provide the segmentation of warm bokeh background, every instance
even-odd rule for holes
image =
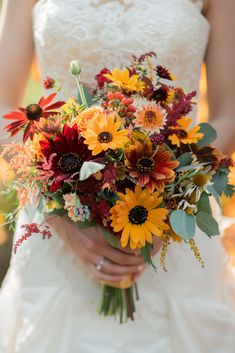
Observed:
[[[7,228],[2,226],[0,229],[0,285],[4,276],[9,265],[11,249],[12,239],[12,235]],[[37,66],[36,59],[32,67],[32,72],[28,84],[24,100],[24,104],[26,105],[33,102],[38,100],[42,92],[41,87],[39,81],[39,74]],[[208,109],[206,97],[206,73],[204,65],[202,71],[202,76],[200,88],[200,99],[198,107],[198,115],[201,121],[206,121],[208,116]],[[235,264],[235,225],[231,225],[229,229],[228,227],[227,235],[224,239],[224,244],[226,248],[231,256],[231,261]],[[224,207],[223,211],[226,216],[233,218],[235,223],[235,197],[231,200],[223,199]],[[14,200],[12,200],[7,204],[3,202],[0,195],[0,224],[5,223],[4,214],[2,213],[6,212],[13,206]],[[0,189],[4,188],[3,182],[4,176],[4,172],[7,168],[7,162],[0,158]],[[1,7],[1,2],[3,1],[0,0],[0,9]],[[234,181],[235,179],[235,170],[234,172]]]

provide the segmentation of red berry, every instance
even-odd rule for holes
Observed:
[[[123,98],[121,102],[123,106],[128,106],[129,104],[128,103],[129,99],[127,98]]]
[[[129,112],[134,112],[132,113],[136,112],[136,108],[132,105],[129,105],[127,109]]]
[[[103,107],[107,107],[108,103],[107,101],[103,101],[102,105]]]
[[[114,93],[113,92],[109,92],[107,95],[107,97],[110,101],[114,100]]]
[[[117,100],[121,100],[123,98],[123,94],[122,96],[121,92],[117,91],[116,93],[115,91],[115,97]]]
[[[132,98],[128,98],[128,105],[131,105],[133,103],[133,99]]]

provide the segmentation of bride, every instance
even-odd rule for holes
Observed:
[[[58,217],[49,223],[55,235],[48,241],[43,241],[36,236],[31,238],[12,258],[10,267],[0,293],[0,353],[136,353],[144,351],[150,353],[235,353],[235,279],[227,263],[227,258],[219,239],[207,239],[198,232],[195,238],[207,266],[202,270],[184,244],[176,245],[168,252],[168,273],[159,270],[158,274],[144,266],[141,258],[130,253],[125,253],[106,244],[96,227],[85,231],[80,230],[66,218]],[[235,148],[234,139],[235,130],[234,119],[235,104],[234,89],[234,73],[235,51],[233,34],[235,29],[234,19],[235,1],[207,0],[115,0],[38,0],[5,0],[2,11],[0,37],[0,106],[2,115],[7,107],[16,107],[21,100],[35,48],[40,64],[42,77],[48,75],[60,80],[64,88],[61,95],[76,94],[75,85],[68,73],[69,62],[78,57],[83,67],[83,81],[88,82],[103,67],[114,67],[127,62],[131,56],[152,50],[157,52],[159,62],[167,65],[178,78],[178,84],[190,91],[198,88],[201,64],[205,60],[207,65],[210,114],[212,122],[219,132],[218,147],[228,154]],[[99,282],[107,280],[118,281],[131,272],[139,283],[141,299],[138,304],[135,322],[120,325],[111,318],[100,317],[96,312],[99,295]],[[21,235],[21,225],[31,222],[36,211],[33,205],[28,205],[20,214],[15,235],[15,242]],[[157,242],[155,251],[161,246]]]

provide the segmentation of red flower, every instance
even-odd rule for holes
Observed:
[[[43,85],[45,89],[49,89],[53,88],[55,84],[55,80],[52,78],[48,76],[47,75],[43,81]]]
[[[112,72],[106,68],[105,68],[101,70],[100,73],[95,76],[95,78],[97,81],[99,89],[102,89],[104,87],[104,83],[110,83],[111,81],[103,75],[108,74],[109,74]]]
[[[53,93],[46,98],[42,97],[37,104],[31,104],[24,108],[19,108],[19,111],[13,111],[2,117],[9,120],[16,120],[5,127],[5,130],[13,136],[17,134],[20,130],[24,129],[23,142],[25,143],[29,136],[32,138],[34,133],[34,124],[39,121],[41,117],[47,118],[49,116],[54,115],[59,113],[53,110],[60,108],[64,103],[64,102],[59,101],[55,103],[51,104],[52,100],[56,97],[56,93]]]
[[[88,150],[87,145],[84,144],[84,139],[80,137],[78,131],[76,123],[72,128],[66,125],[64,127],[62,133],[58,131],[55,138],[49,138],[45,141],[40,142],[42,154],[48,161],[53,154],[54,156],[51,164],[52,180],[52,184],[50,189],[51,193],[57,191],[62,185],[64,180],[69,179],[67,180],[74,181],[79,180],[79,172],[84,161],[89,161],[92,157],[91,151]],[[40,163],[38,168],[42,168],[42,164]]]

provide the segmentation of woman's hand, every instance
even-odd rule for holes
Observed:
[[[81,229],[67,217],[52,216],[48,216],[46,221],[56,232],[64,242],[81,260],[91,275],[98,281],[118,282],[126,278],[127,275],[132,274],[134,278],[143,272],[145,267],[143,258],[139,253],[137,254],[124,252],[120,249],[114,248],[107,243],[99,227],[97,226]]]

